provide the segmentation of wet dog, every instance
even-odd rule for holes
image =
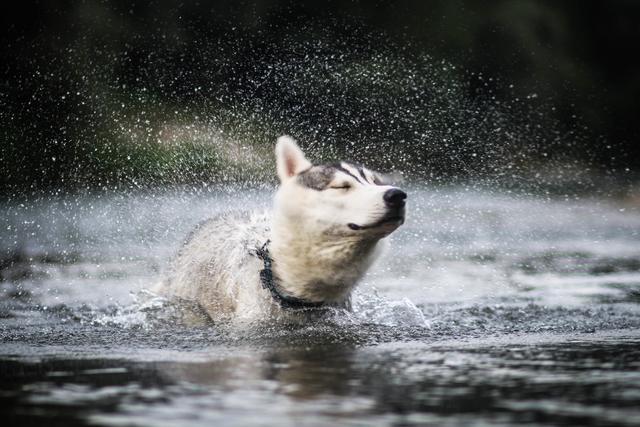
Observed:
[[[174,261],[171,274],[163,286],[163,293],[196,302],[214,319],[248,318],[329,307],[349,307],[352,290],[374,260],[382,239],[397,229],[405,221],[405,192],[387,183],[381,175],[361,166],[345,162],[315,165],[308,161],[296,142],[289,137],[284,136],[278,139],[275,152],[280,185],[275,196],[273,209],[270,214],[228,213],[207,221],[194,231]]]

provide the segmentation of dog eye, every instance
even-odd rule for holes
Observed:
[[[344,184],[333,186],[332,186],[328,188],[335,189],[340,189],[347,190],[351,188],[351,185],[347,183],[344,183]]]

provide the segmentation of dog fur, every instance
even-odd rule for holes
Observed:
[[[170,275],[162,290],[165,294],[197,302],[214,319],[253,318],[285,313],[287,309],[280,306],[260,280],[260,272],[264,267],[263,261],[255,255],[257,249],[269,243],[274,278],[281,293],[289,297],[328,306],[348,307],[352,290],[374,260],[379,248],[379,242],[404,223],[404,192],[386,183],[380,175],[365,168],[344,162],[328,165],[312,165],[292,138],[284,136],[278,139],[276,147],[277,172],[280,181],[271,214],[227,213],[207,221],[194,231],[174,261]]]

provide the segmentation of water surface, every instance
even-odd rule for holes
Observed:
[[[389,250],[373,268],[355,295],[353,313],[336,311],[303,325],[286,325],[270,322],[233,328],[205,323],[188,327],[181,322],[193,309],[142,293],[162,277],[162,272],[191,227],[222,209],[268,208],[269,192],[169,192],[61,197],[3,203],[0,225],[3,252],[0,265],[0,412],[10,425],[234,425],[638,425],[640,413],[640,211],[611,199],[555,200],[459,189],[415,189],[411,189],[407,224],[392,236]]]

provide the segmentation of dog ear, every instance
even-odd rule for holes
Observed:
[[[297,144],[295,140],[288,136],[282,136],[277,140],[276,149],[277,172],[281,182],[282,182],[311,167],[312,165],[305,157],[302,151]]]

